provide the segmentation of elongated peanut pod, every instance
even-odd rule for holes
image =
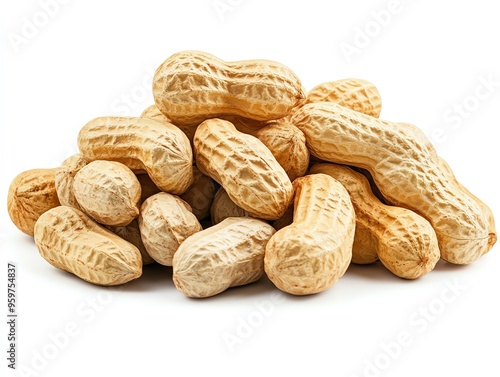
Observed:
[[[36,222],[34,236],[35,242],[42,257],[55,267],[71,273],[91,283],[108,286],[122,284],[138,278],[142,273],[142,260],[140,252],[135,246],[108,230],[100,226],[79,210],[65,206],[59,206],[44,213]]]
[[[197,166],[202,173],[209,176],[219,183],[225,189],[232,201],[255,217],[271,220],[282,216],[292,199],[293,193],[293,187],[286,173],[266,146],[255,137],[239,132],[230,122],[218,119],[209,119],[199,126],[195,135],[194,144]]]
[[[172,120],[174,124],[185,125],[199,124],[206,119],[218,117],[225,114],[236,115],[258,120],[267,120],[276,119],[286,116],[297,103],[306,97],[299,79],[288,67],[276,62],[265,60],[252,60],[232,62],[226,62],[210,54],[198,51],[184,51],[172,55],[159,66],[155,74],[153,82],[153,93],[157,107]]]
[[[348,192],[338,181],[324,174],[314,174],[299,178],[294,181],[295,195],[293,223],[277,231],[267,244],[264,264],[266,273],[270,280],[281,290],[296,295],[304,295],[318,293],[331,287],[342,277],[347,269],[352,257],[352,248],[355,229],[355,219],[354,210]]]
[[[263,221],[255,219],[243,218],[228,218],[220,223],[193,235],[185,240],[174,255],[173,262],[173,280],[178,290],[187,296],[199,298],[212,296],[220,293],[231,287],[240,286],[257,281],[264,274],[263,261],[266,244],[275,231],[270,225]]]
[[[304,132],[311,154],[327,161],[358,166],[366,169],[370,172],[383,195],[392,204],[415,211],[431,223],[437,235],[442,258],[450,263],[461,264],[471,263],[485,253],[491,243],[486,215],[477,202],[461,189],[441,168],[439,160],[421,140],[421,135],[413,132],[411,127],[402,127],[354,111],[333,103],[315,103],[305,105],[294,114],[293,123]]]
[[[145,170],[153,181],[161,190],[175,194],[182,194],[192,182],[193,178],[192,166],[193,162],[192,149],[186,135],[178,128],[173,125],[163,124],[149,118],[119,117],[99,117],[86,124],[81,130],[78,137],[78,146],[83,156],[90,161],[97,160],[107,160],[121,162],[133,170],[139,167]]]
[[[336,179],[348,190],[356,215],[356,232],[353,245],[353,263],[363,263],[377,256],[388,269],[398,277],[409,279],[416,279],[428,273],[434,268],[440,257],[440,253],[436,234],[430,223],[419,215],[405,208],[385,205],[377,199],[371,190],[369,182],[365,176],[347,167],[334,164],[316,164],[310,170],[311,174],[324,173]]]
[[[60,205],[55,185],[55,179],[56,169],[33,169],[21,173],[16,176],[11,183],[9,188],[7,202],[7,207],[10,218],[16,227],[24,233],[33,236],[35,223],[45,211]]]

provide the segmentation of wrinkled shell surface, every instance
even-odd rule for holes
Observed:
[[[193,234],[202,230],[202,227],[188,204],[177,196],[166,193],[159,193],[149,198],[142,204],[139,219],[139,224],[142,240],[148,253],[154,260],[163,265],[171,266],[173,257],[175,253],[184,240]]]
[[[348,192],[339,182],[329,176],[322,174],[315,174],[299,178],[294,181],[295,194],[293,224],[281,229],[272,237],[267,245],[264,263],[267,276],[282,291],[296,295],[304,295],[318,293],[331,287],[343,276],[351,261],[353,240],[355,229],[355,213]]]
[[[97,160],[89,163],[78,171],[74,178],[73,187],[74,195],[82,210],[85,213],[98,222],[105,225],[120,226],[125,226],[131,223],[131,221],[139,215],[139,209],[141,194],[141,186],[136,176],[129,168],[122,164],[117,162]]]
[[[229,217],[250,217],[249,213],[238,206],[232,201],[227,193],[224,188],[220,187],[215,196],[212,204],[210,212],[211,216],[212,224],[217,224]]]
[[[305,103],[326,102],[334,102],[344,107],[378,118],[381,111],[381,97],[378,90],[375,85],[365,80],[352,78],[322,83],[313,88],[307,95]]]
[[[302,85],[299,79],[288,67],[276,62],[265,60],[252,60],[233,62],[226,62],[210,54],[198,51],[184,51],[172,55],[158,67],[153,82],[153,93],[156,104],[162,113],[166,114],[174,124],[185,125],[198,124],[209,118],[214,118],[226,114],[235,115],[263,121],[281,118],[288,114],[291,110],[305,95]]]
[[[106,228],[130,243],[137,247],[141,254],[143,265],[151,264],[155,262],[153,258],[149,255],[142,241],[138,221],[136,217],[129,225],[125,226],[105,226]]]
[[[255,135],[271,152],[278,162],[284,169],[291,181],[297,178],[305,175],[309,166],[309,151],[306,144],[306,140],[304,134],[296,127],[292,123],[280,122],[279,120],[274,123],[260,129]]]
[[[457,264],[468,264],[477,259],[487,251],[491,244],[489,223],[483,210],[473,198],[462,190],[441,168],[439,159],[421,141],[420,133],[416,135],[411,127],[403,127],[359,113],[333,103],[315,103],[305,105],[294,114],[293,123],[305,133],[310,153],[326,161],[357,166],[367,169],[373,177],[382,194],[391,204],[409,209],[421,215],[431,223],[437,235],[442,259]]]
[[[275,231],[271,226],[260,220],[248,218],[227,218],[222,222],[192,236],[185,240],[174,256],[173,265],[173,279],[177,289],[187,296],[199,298],[212,296],[220,293],[231,287],[245,285],[256,281],[264,274],[263,261],[266,244]]]
[[[292,199],[293,193],[293,187],[286,173],[266,146],[255,137],[239,132],[230,122],[218,119],[211,119],[204,122],[198,127],[194,140],[194,144],[197,166],[202,173],[209,176],[219,183],[226,191],[233,202],[256,217],[269,220],[277,219],[282,216]]]
[[[99,117],[86,124],[81,130],[78,137],[78,146],[83,156],[90,161],[97,160],[107,160],[121,162],[133,170],[145,170],[153,181],[161,190],[175,194],[181,194],[187,190],[193,179],[192,165],[193,161],[192,149],[186,135],[180,129],[173,125],[160,123],[148,118],[120,117]]]
[[[216,183],[209,177],[201,173],[197,167],[193,167],[194,177],[194,181],[184,194],[183,193],[180,197],[190,205],[193,213],[199,221],[210,215],[210,208],[216,192]]]
[[[56,169],[33,169],[21,173],[14,178],[9,188],[7,202],[8,212],[11,219],[18,229],[24,233],[33,236],[35,223],[42,214],[48,210],[57,206],[60,204],[58,198],[55,185],[55,179]]]
[[[139,250],[133,245],[106,229],[100,226],[79,210],[65,206],[59,206],[48,211],[41,216],[35,226],[35,242],[42,257],[55,267],[71,273],[91,283],[107,286],[123,284],[142,276],[142,259]]]
[[[163,124],[172,124],[173,122],[159,110],[157,106],[154,104],[144,110],[140,117],[149,118],[157,121]],[[193,140],[196,129],[199,123],[192,125],[180,125],[174,124],[185,133],[189,140],[191,144]]]
[[[55,183],[58,197],[61,205],[68,206],[79,209],[81,208],[74,195],[73,186],[74,177],[80,169],[87,165],[88,161],[80,154],[76,154],[67,158],[56,171],[55,178]]]
[[[432,270],[440,258],[440,254],[436,234],[430,223],[422,217],[410,210],[399,207],[385,205],[378,200],[372,192],[368,180],[361,174],[347,167],[333,164],[317,164],[310,169],[311,174],[321,173],[326,174],[338,180],[348,190],[356,215],[356,233],[353,246],[353,262],[369,263],[378,257],[387,268],[398,277],[409,279],[419,278]]]

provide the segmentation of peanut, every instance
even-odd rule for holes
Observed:
[[[265,271],[270,280],[281,290],[294,295],[304,295],[317,293],[325,290],[332,286],[343,276],[349,265],[352,255],[352,248],[355,229],[355,213],[348,192],[338,181],[325,174],[314,174],[299,178],[294,181],[295,194],[293,223],[277,231],[267,244],[264,261]]]
[[[378,257],[384,266],[397,276],[406,279],[416,279],[426,274],[432,270],[440,258],[440,254],[436,234],[430,223],[422,217],[407,209],[399,207],[385,205],[376,198],[371,189],[368,181],[365,176],[347,167],[333,164],[316,164],[310,170],[311,174],[324,173],[336,179],[348,190],[356,215],[356,226],[352,254],[352,262],[357,263],[373,262]]]
[[[201,226],[188,204],[177,196],[166,193],[159,193],[150,197],[142,204],[139,219],[139,226],[143,243],[148,253],[154,260],[163,265],[171,266],[173,257],[175,253],[183,241],[191,235],[202,230]]]
[[[80,169],[87,165],[89,161],[88,161],[80,154],[76,154],[67,158],[56,171],[55,178],[55,184],[57,192],[61,205],[73,207],[81,210],[81,207],[75,197],[73,187],[74,178]]]
[[[44,213],[36,223],[34,233],[35,242],[42,257],[53,266],[71,273],[90,283],[107,286],[123,284],[142,276],[142,261],[140,252],[135,246],[94,222],[82,212],[74,208],[63,206],[58,206]]]
[[[260,220],[248,218],[228,218],[220,223],[187,238],[181,245],[175,254],[173,260],[173,281],[178,290],[188,297],[204,298],[221,293],[230,287],[245,285],[256,281],[264,274],[263,261],[266,244],[275,231],[271,226]]]
[[[129,225],[125,226],[104,226],[109,230],[123,239],[129,242],[135,246],[140,252],[142,259],[143,265],[151,264],[155,262],[153,258],[149,255],[142,241],[138,221],[136,217]]]
[[[261,121],[276,119],[286,116],[297,103],[306,97],[299,79],[288,67],[276,62],[265,60],[252,60],[233,62],[225,62],[212,55],[197,51],[184,51],[172,55],[158,67],[153,82],[153,93],[156,104],[162,113],[166,114],[175,124],[184,125],[193,125],[198,124],[209,118],[219,117],[225,114],[241,116]]]
[[[57,194],[55,184],[55,179],[56,169],[33,169],[21,173],[14,178],[9,188],[7,202],[8,212],[11,219],[18,229],[24,233],[33,236],[34,232],[34,227],[37,220],[43,213],[52,208],[60,205]]]
[[[105,225],[120,226],[126,226],[135,218],[139,215],[139,207],[141,195],[141,186],[135,175],[129,168],[122,164],[117,162],[96,160],[88,164],[79,170],[74,177],[73,186],[74,195],[83,212],[98,222]]]
[[[168,117],[161,113],[157,106],[154,104],[144,110],[140,117],[149,118],[157,121],[163,124],[171,124],[173,123]],[[193,140],[196,129],[199,124],[193,125],[175,125],[185,133],[189,140],[191,144]]]
[[[271,152],[278,162],[284,169],[291,181],[297,178],[305,175],[309,166],[309,151],[307,148],[304,134],[296,127],[293,124],[284,122],[278,120],[273,123],[258,130],[255,135]]]
[[[229,217],[250,217],[249,213],[238,206],[232,201],[227,193],[222,186],[220,187],[217,192],[213,200],[210,211],[211,219],[214,225],[219,223]]]
[[[194,140],[194,146],[197,166],[202,173],[209,176],[224,187],[232,201],[255,217],[271,220],[281,217],[292,199],[293,193],[293,187],[286,173],[266,146],[255,137],[239,132],[230,122],[218,119],[210,119],[205,121],[198,127]]]
[[[194,177],[194,181],[184,194],[179,197],[189,204],[193,213],[199,221],[210,215],[210,208],[216,192],[216,183],[209,177],[201,173],[197,167],[193,167]]]
[[[439,160],[421,140],[421,135],[413,132],[411,127],[403,127],[362,114],[333,103],[312,103],[304,106],[294,114],[293,123],[304,132],[311,154],[327,161],[358,166],[368,170],[385,198],[392,204],[412,210],[427,219],[432,225],[437,235],[442,259],[457,264],[468,264],[480,257],[490,247],[492,240],[489,234],[487,217],[482,209],[473,198],[462,190],[441,168]]]
[[[78,146],[83,156],[90,161],[97,160],[107,160],[121,162],[133,170],[144,169],[153,181],[161,190],[175,194],[182,194],[192,182],[193,176],[192,167],[193,161],[192,150],[186,135],[178,128],[170,124],[163,124],[148,118],[120,117],[100,117],[89,122],[81,130],[78,137]]]
[[[381,110],[381,97],[375,85],[365,80],[352,78],[350,79],[344,79],[330,82],[326,82],[318,85],[308,92],[306,99],[304,103],[329,102],[334,102],[340,105],[359,112],[375,117],[379,117]]]

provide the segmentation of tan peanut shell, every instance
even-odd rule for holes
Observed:
[[[369,183],[365,176],[347,167],[329,163],[314,165],[310,170],[311,174],[324,173],[336,179],[348,190],[356,215],[356,231],[354,239],[352,254],[352,263],[369,263],[378,257],[384,266],[397,276],[406,279],[416,279],[428,273],[433,269],[440,258],[440,254],[436,234],[430,223],[422,217],[414,212],[404,208],[386,205],[379,201],[372,191]]]
[[[21,173],[14,178],[10,185],[8,192],[7,205],[9,216],[18,229],[24,233],[33,236],[35,223],[40,216],[48,210],[59,205],[59,202],[55,186],[55,177],[56,169],[32,169]]]
[[[292,123],[283,122],[278,120],[273,123],[258,130],[255,135],[271,152],[278,162],[284,169],[291,181],[297,178],[305,175],[309,166],[309,151],[306,144],[306,140],[304,134],[296,127]]]
[[[236,115],[262,121],[276,119],[286,116],[297,103],[305,97],[302,85],[299,79],[288,67],[276,62],[265,60],[252,60],[232,62],[226,62],[208,53],[197,51],[184,51],[172,55],[159,66],[153,80],[153,93],[156,104],[162,113],[166,114],[174,124],[185,125],[190,125],[202,123],[205,119],[219,117],[225,114]]]
[[[305,133],[310,153],[326,161],[357,166],[367,169],[373,177],[383,196],[392,204],[415,211],[431,223],[437,235],[442,259],[457,264],[468,264],[480,257],[490,247],[492,240],[489,236],[488,221],[484,211],[471,196],[466,193],[442,170],[439,159],[429,151],[426,144],[422,142],[420,134],[415,134],[410,127],[403,127],[362,114],[333,103],[314,103],[305,105],[294,114],[293,123]]]
[[[74,178],[73,185],[73,191],[76,199],[80,206],[82,211],[101,224],[115,226],[125,226],[131,223],[139,214],[139,209],[141,194],[141,186],[135,174],[128,167],[118,162],[97,160],[91,162],[79,170]]]
[[[159,193],[150,197],[142,204],[139,219],[139,226],[142,240],[148,253],[154,260],[163,265],[171,266],[173,257],[178,248],[187,237],[202,230],[202,227],[188,204],[177,196],[166,193]]]
[[[318,85],[308,92],[306,99],[303,103],[330,102],[334,102],[340,105],[359,112],[375,117],[379,117],[381,110],[381,97],[378,90],[373,83],[361,79],[351,78],[322,83]]]
[[[218,119],[210,119],[205,121],[198,127],[194,140],[194,146],[197,166],[202,173],[209,176],[219,183],[227,192],[233,202],[256,217],[268,220],[276,219],[282,216],[292,199],[293,193],[293,187],[286,173],[266,146],[255,137],[239,132],[230,122]]]
[[[442,173],[446,175],[448,179],[455,183],[462,191],[477,203],[477,204],[482,210],[488,221],[488,245],[484,253],[488,253],[497,241],[497,234],[493,212],[483,201],[473,194],[457,180],[451,168],[445,160],[437,154],[433,144],[430,141],[425,135],[425,133],[412,124],[404,123],[396,123],[395,126],[404,128],[415,135],[419,142],[433,158],[438,161]]]
[[[143,265],[147,265],[151,264],[155,262],[153,258],[149,255],[142,241],[138,221],[136,217],[129,225],[125,226],[104,226],[109,230],[132,244],[137,247],[141,254]]]
[[[37,246],[42,257],[54,267],[71,273],[90,283],[107,286],[123,284],[142,276],[142,260],[140,252],[135,246],[108,230],[100,226],[79,210],[65,206],[59,206],[44,213],[36,222],[34,238]]]
[[[484,252],[484,254],[490,251],[495,244],[497,240],[497,234],[493,212],[489,206],[476,196],[473,194],[464,186],[457,180],[450,166],[444,159],[440,157],[439,160],[441,169],[461,190],[472,198],[479,206],[482,210],[488,222],[488,245]]]
[[[82,209],[75,197],[73,187],[74,178],[80,169],[87,165],[89,161],[88,161],[80,154],[76,154],[69,157],[56,169],[55,182],[57,193],[61,205],[73,207],[73,208]]]
[[[331,287],[343,276],[351,261],[353,240],[355,231],[355,213],[348,192],[338,181],[325,174],[312,174],[294,180],[295,194],[293,223],[279,230],[267,243],[264,261],[265,271],[270,280],[282,291],[296,295],[303,295],[319,293]]]
[[[170,119],[161,112],[155,104],[153,104],[144,110],[140,117],[149,118],[157,121],[163,124],[167,124],[168,125],[174,123]],[[185,133],[189,140],[191,144],[193,140],[194,136],[198,123],[193,125],[180,125],[174,124]]]
[[[199,221],[210,215],[210,208],[216,192],[216,183],[209,177],[201,173],[198,168],[194,166],[193,168],[194,178],[193,182],[186,192],[179,197],[189,204],[193,213]]]
[[[211,219],[213,225],[217,224],[229,217],[250,217],[249,213],[238,206],[232,201],[227,193],[222,186],[220,187],[217,192],[213,200],[210,211]]]
[[[174,255],[173,264],[173,281],[178,290],[188,297],[200,298],[213,296],[222,292],[231,287],[240,286],[257,281],[264,274],[263,261],[266,244],[275,231],[270,225],[263,221],[250,218],[228,218],[220,223],[193,235],[185,240]]]
[[[83,156],[90,161],[97,160],[107,160],[121,162],[134,171],[138,168],[145,170],[153,181],[161,190],[175,194],[182,194],[192,182],[193,177],[192,166],[193,162],[192,149],[186,135],[178,128],[173,125],[163,124],[148,118],[120,117],[102,117],[96,118],[85,125],[81,130],[78,137],[78,146]]]

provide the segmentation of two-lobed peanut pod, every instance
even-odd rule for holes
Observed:
[[[326,174],[338,180],[348,191],[356,214],[356,226],[352,254],[352,262],[361,264],[375,262],[378,258],[386,268],[399,277],[409,279],[416,279],[430,272],[439,260],[440,254],[436,234],[430,223],[422,217],[414,212],[404,208],[385,205],[378,200],[371,190],[370,185],[366,177],[348,167],[327,163],[314,165],[310,170],[310,174]]]
[[[171,119],[174,124],[185,125],[196,125],[209,118],[219,117],[224,114],[235,115],[263,121],[281,118],[287,115],[297,103],[306,97],[300,79],[287,67],[282,64],[267,60],[252,60],[232,62],[226,62],[208,53],[197,51],[184,51],[172,55],[159,66],[155,74],[153,82],[153,94],[159,110]]]
[[[355,231],[355,213],[348,192],[338,181],[325,174],[312,174],[294,180],[295,194],[293,223],[277,231],[267,244],[264,264],[266,273],[270,280],[282,291],[296,295],[304,295],[318,293],[331,287],[343,276],[351,261],[353,240]]]
[[[187,137],[180,129],[171,124],[158,122],[148,118],[122,117],[98,117],[87,123],[81,130],[78,137],[78,145],[82,155],[89,161],[100,160],[107,160],[121,162],[134,171],[141,170],[146,171],[155,184],[163,191],[181,195],[191,185],[193,178],[193,158],[191,146]]]
[[[108,286],[122,284],[138,278],[142,275],[142,258],[140,252],[135,246],[108,230],[100,226],[78,209],[65,206],[58,206],[44,213],[35,224],[34,235],[35,242],[42,257],[53,266],[71,273],[86,281],[100,285]]]
[[[203,122],[197,129],[194,140],[194,145],[196,160],[196,165],[202,173],[209,176],[219,183],[225,189],[232,201],[255,217],[272,220],[282,216],[292,199],[293,193],[293,187],[286,173],[266,146],[255,137],[239,132],[230,122],[219,119],[210,119]]]
[[[412,210],[424,217],[432,224],[438,239],[442,259],[455,264],[465,264],[473,262],[491,248],[493,241],[487,216],[478,202],[462,189],[442,170],[439,159],[433,154],[422,140],[421,134],[414,131],[412,127],[402,127],[346,108],[333,103],[312,103],[302,107],[294,114],[293,123],[304,132],[311,154],[326,161],[352,165],[367,169],[373,177],[383,196],[392,204]]]
[[[242,217],[240,218],[228,218],[220,223],[187,238],[181,245],[175,254],[173,260],[173,281],[178,290],[189,297],[200,298],[212,296],[222,292],[231,287],[244,285],[257,281],[264,273],[263,261],[266,245],[270,238],[276,231],[266,222],[256,219]]]

